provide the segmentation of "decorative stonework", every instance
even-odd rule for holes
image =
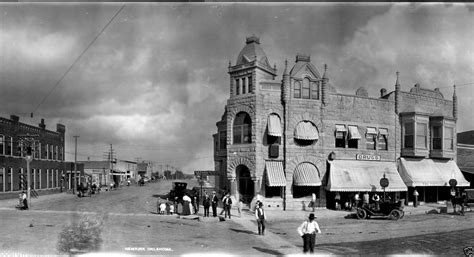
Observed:
[[[444,97],[437,87],[433,90],[422,88],[417,82],[411,90],[410,88],[410,93],[419,95],[429,97],[440,99],[444,99]]]
[[[227,166],[227,176],[230,177],[236,177],[236,172],[235,170],[237,166],[242,165],[246,166],[250,171],[251,174],[255,172],[255,163],[248,158],[242,157],[237,157],[237,158],[230,160],[230,161]]]
[[[320,118],[318,114],[306,112],[304,113],[303,113],[292,116],[288,125],[289,130],[291,134],[288,135],[292,137],[294,133],[293,133],[298,123],[305,120],[312,122],[317,128],[319,133],[320,132],[321,132],[322,125],[320,123]]]

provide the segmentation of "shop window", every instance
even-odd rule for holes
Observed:
[[[293,185],[293,198],[311,197],[313,193],[315,193],[317,198],[318,199],[319,199],[319,195],[316,193],[319,192],[319,187],[315,186],[299,186]]]
[[[417,123],[416,126],[416,148],[423,149],[427,149],[427,124],[423,123]]]
[[[235,88],[236,90],[235,94],[238,95],[240,94],[240,79],[235,79],[236,86]]]
[[[252,76],[250,76],[247,78],[248,84],[248,92],[250,93],[254,92],[253,91]]]
[[[301,98],[301,82],[297,81],[294,84],[294,98]]]
[[[277,197],[282,196],[282,187],[271,187],[266,185],[265,188],[265,197],[269,197],[267,198],[273,197]]]
[[[4,155],[5,153],[5,145],[4,136],[2,135],[0,135],[0,155]]]
[[[404,126],[404,148],[414,148],[414,123],[412,122],[408,123],[405,123]]]
[[[246,94],[246,90],[247,92],[246,87],[246,78],[244,78],[246,77],[242,78],[242,94]]]
[[[443,149],[442,148],[442,141],[441,130],[441,126],[434,126],[432,130],[432,149],[439,150]]]
[[[444,149],[449,150],[453,150],[454,148],[454,128],[450,127],[446,127],[445,129],[444,138]]]
[[[236,144],[242,144],[251,143],[251,120],[250,116],[246,113],[245,112],[241,112],[236,115],[234,122],[233,129],[233,143]]]
[[[376,148],[376,129],[374,128],[367,128],[366,139],[366,149],[369,150],[375,150]]]

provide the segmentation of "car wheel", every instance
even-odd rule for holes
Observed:
[[[395,209],[391,211],[389,216],[391,216],[389,217],[393,220],[397,220],[400,219],[401,215],[401,212],[398,210]]]
[[[359,209],[358,207],[357,212],[356,214],[358,219],[365,219],[367,216],[367,214],[365,210],[360,208]]]

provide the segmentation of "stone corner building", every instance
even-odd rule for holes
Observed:
[[[215,169],[219,177],[220,189],[226,191],[248,203],[258,195],[269,208],[300,209],[309,202],[313,193],[317,196],[317,207],[333,208],[336,193],[340,196],[342,203],[349,203],[354,193],[376,192],[409,201],[415,187],[420,193],[420,201],[436,201],[448,198],[449,178],[456,178],[459,186],[469,186],[454,161],[456,150],[456,96],[451,100],[446,100],[438,89],[433,90],[422,88],[417,84],[408,92],[401,92],[398,75],[392,93],[382,88],[378,98],[369,97],[366,88],[360,87],[353,96],[339,93],[331,83],[326,65],[322,73],[312,64],[310,56],[297,54],[294,65],[285,62],[282,78],[278,79],[276,67],[271,65],[261,46],[259,38],[253,36],[246,39],[246,44],[239,54],[235,65],[228,66],[230,94],[221,120],[216,123],[218,133],[214,134],[214,148]],[[389,185],[382,189],[380,181],[385,176],[389,181]]]

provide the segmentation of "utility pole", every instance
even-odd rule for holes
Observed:
[[[113,172],[113,146],[114,145],[110,144],[110,150],[109,154],[110,164],[110,170],[109,177],[111,172],[112,174]],[[113,179],[113,176],[112,177]]]
[[[77,139],[79,136],[75,135],[77,136],[73,136],[75,139],[75,149],[74,166],[74,182],[73,193],[75,194],[77,190]]]

